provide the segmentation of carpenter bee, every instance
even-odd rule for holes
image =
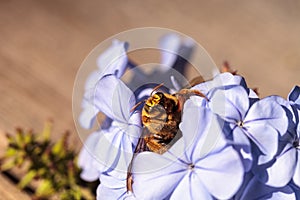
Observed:
[[[133,110],[142,103],[144,103],[142,110],[141,117],[143,128],[142,135],[138,142],[137,146],[134,153],[136,154],[145,151],[151,151],[160,154],[162,154],[168,150],[177,139],[181,137],[181,133],[179,129],[179,125],[181,121],[182,111],[185,101],[189,99],[192,96],[200,96],[206,99],[206,96],[197,90],[183,89],[178,92],[174,94],[170,94],[161,92],[155,92],[164,84],[160,84],[154,88],[149,98],[144,101],[137,104],[132,110]],[[131,174],[131,164],[128,169],[127,186],[127,190],[132,192],[132,184],[133,182]]]
[[[172,140],[180,133],[179,128],[179,124],[181,121],[182,109],[185,101],[194,95],[205,97],[202,93],[196,90],[183,89],[177,93],[171,95],[167,93],[157,92],[153,94],[146,100],[142,110],[142,114],[141,119],[142,119],[143,129],[142,136],[138,145],[137,146],[136,152],[147,151],[147,150],[161,154],[165,152],[172,143]]]

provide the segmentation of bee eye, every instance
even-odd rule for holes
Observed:
[[[158,91],[155,95],[160,99],[164,96],[163,93],[159,92]]]

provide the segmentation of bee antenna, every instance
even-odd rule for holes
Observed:
[[[164,83],[162,83],[154,87],[150,95],[151,97],[154,91],[155,92],[156,91],[164,85]]]
[[[130,112],[132,112],[140,105],[146,101],[144,100],[142,101],[141,101],[136,104],[131,108]]]

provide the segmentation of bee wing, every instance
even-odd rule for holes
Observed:
[[[147,128],[145,127],[144,126],[141,137],[139,139],[136,147],[134,152],[135,154],[140,153],[144,151],[149,151],[148,146],[147,148],[146,142],[144,138],[145,136],[149,134],[149,132]]]

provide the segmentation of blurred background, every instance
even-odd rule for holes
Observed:
[[[59,137],[61,133],[67,129],[76,135],[72,114],[72,91],[77,71],[86,56],[100,42],[115,34],[129,29],[148,26],[160,27],[173,29],[183,33],[193,38],[205,48],[219,67],[226,60],[245,77],[250,87],[258,87],[261,97],[274,94],[286,97],[293,86],[300,83],[300,0],[274,1],[237,1],[233,0],[223,1],[153,1],[125,0],[121,1],[47,0],[0,0],[0,132],[13,132],[16,126],[41,130],[46,119],[54,119],[54,137]]]

